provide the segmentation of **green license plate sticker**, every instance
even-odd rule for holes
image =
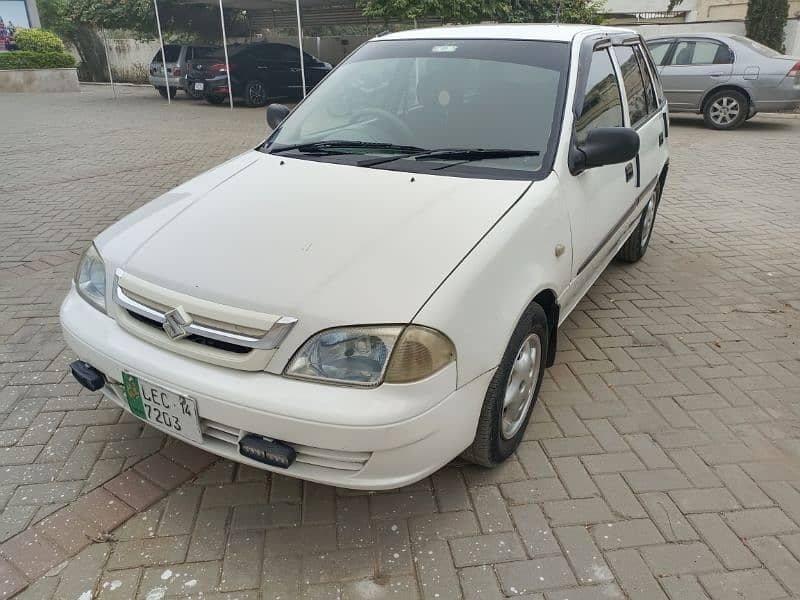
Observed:
[[[123,383],[126,397],[131,411],[137,416],[146,420],[146,416],[143,401],[141,395],[138,378],[132,375],[123,372]]]

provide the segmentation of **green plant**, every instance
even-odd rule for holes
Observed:
[[[788,17],[789,5],[788,0],[749,0],[746,21],[746,36],[779,52],[784,52],[785,31],[786,21]]]
[[[72,55],[62,52],[34,52],[21,50],[19,51],[0,53],[0,70],[33,69],[62,68],[69,68],[75,66],[75,60]]]
[[[52,32],[41,29],[20,29],[15,36],[15,40],[20,51],[41,52],[48,52],[63,53],[65,50],[64,45],[60,38]]]

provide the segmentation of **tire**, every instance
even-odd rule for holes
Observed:
[[[263,107],[268,103],[269,97],[266,85],[261,80],[251,80],[245,85],[244,92],[244,96],[246,104],[251,107]]]
[[[752,112],[750,115],[749,113],[745,120],[748,121],[755,117],[758,113],[759,112]]]
[[[487,389],[475,437],[470,447],[462,453],[462,457],[476,464],[488,467],[499,465],[514,453],[523,437],[539,392],[545,368],[548,349],[548,321],[542,306],[534,303],[524,313],[513,333],[498,368]],[[521,378],[526,391],[523,401],[516,405],[509,405],[506,401],[507,397],[523,398],[520,394],[509,395],[509,389],[523,389],[514,382]],[[523,356],[526,347],[535,351],[536,355],[528,368]]]
[[[625,262],[634,263],[641,259],[645,254],[649,244],[661,196],[661,185],[659,182],[655,187],[641,216],[637,226],[628,239],[618,252],[616,258]]]
[[[704,106],[703,115],[705,123],[709,128],[717,130],[732,130],[737,128],[745,122],[749,113],[750,103],[746,95],[736,90],[730,89],[725,89],[714,93],[708,98]]]
[[[157,89],[159,93],[163,98],[167,98],[167,88],[165,87],[158,87],[155,89]],[[169,88],[169,94],[170,98],[175,98],[177,93],[177,88]]]
[[[224,96],[206,96],[205,99],[209,104],[216,105],[222,104],[227,98]]]

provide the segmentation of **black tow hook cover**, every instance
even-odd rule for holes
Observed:
[[[78,360],[71,363],[70,368],[75,379],[84,387],[92,391],[96,391],[104,387],[105,383],[105,378],[104,374],[86,362]]]
[[[269,440],[257,435],[249,434],[243,437],[239,442],[240,453],[244,456],[256,461],[269,465],[282,468],[288,468],[294,461],[296,457],[296,451],[290,446],[277,440]]]

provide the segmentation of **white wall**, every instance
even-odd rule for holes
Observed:
[[[607,0],[604,9],[605,12],[618,14],[622,13],[626,14],[630,14],[654,12],[663,12],[667,10],[668,6],[668,0]],[[675,9],[676,12],[686,12],[693,13],[696,9],[697,0],[683,0]]]

